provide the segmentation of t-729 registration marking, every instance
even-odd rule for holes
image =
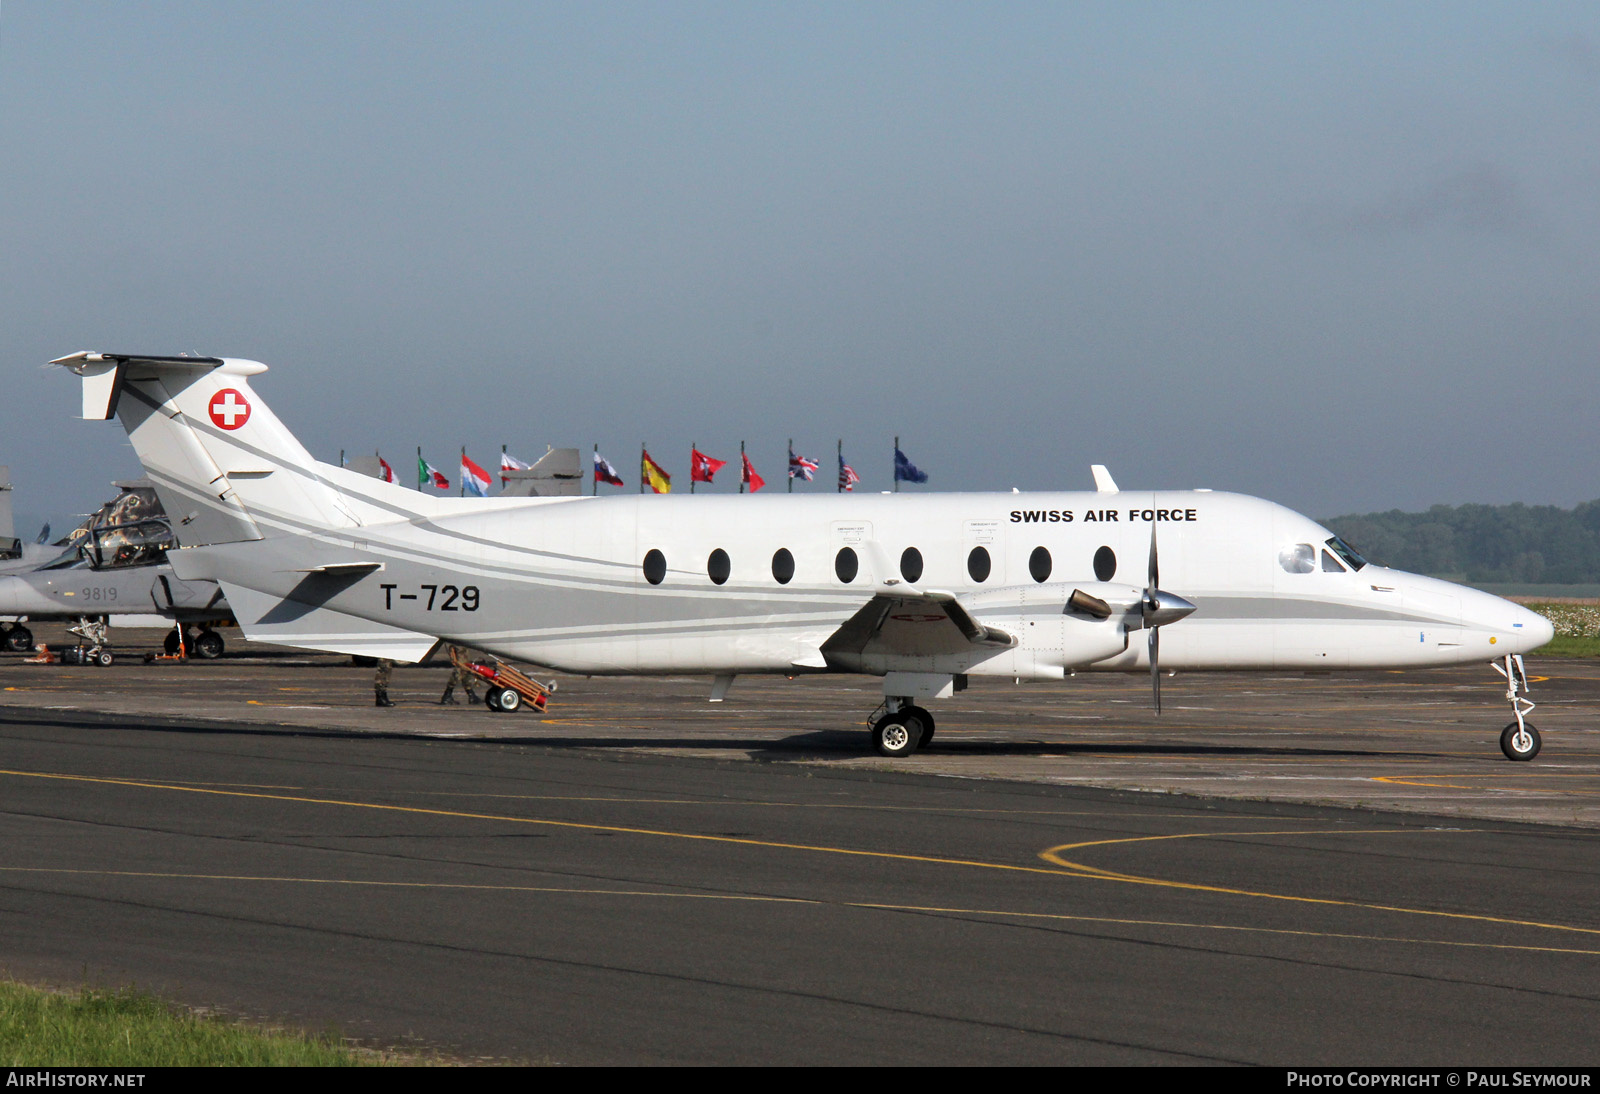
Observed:
[[[417,602],[422,609],[428,611],[465,611],[472,612],[478,610],[480,599],[479,588],[473,585],[466,586],[427,584],[417,585],[418,592],[396,592],[402,587],[395,583],[385,583],[380,586],[385,595],[385,610],[394,610],[397,601],[406,602]]]

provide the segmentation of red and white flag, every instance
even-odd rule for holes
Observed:
[[[379,455],[378,460],[380,467],[380,478],[384,481],[390,483],[395,483],[396,479],[392,467]]]
[[[712,483],[714,474],[724,466],[726,461],[716,459],[705,454],[692,447],[691,466],[691,482],[699,482]]]
[[[741,457],[743,466],[741,479],[752,493],[762,488],[765,484],[764,480],[757,473],[746,455],[741,452]]]
[[[461,466],[462,482],[464,493],[487,498],[491,480],[488,472],[469,458],[463,449],[461,456]]]
[[[506,472],[514,470],[526,470],[531,466],[503,451],[501,455],[500,467],[502,486],[506,483]]]

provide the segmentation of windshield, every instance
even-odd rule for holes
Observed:
[[[1326,546],[1353,570],[1359,571],[1367,564],[1367,560],[1338,536],[1334,536],[1326,541]]]

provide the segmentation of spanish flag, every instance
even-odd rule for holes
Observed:
[[[641,447],[641,479],[643,483],[649,486],[652,491],[658,494],[668,493],[671,489],[671,477],[649,456],[647,450]]]

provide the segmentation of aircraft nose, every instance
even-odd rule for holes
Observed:
[[[1554,638],[1554,625],[1549,619],[1528,609],[1517,606],[1520,614],[1512,623],[1521,623],[1521,627],[1513,627],[1521,636],[1521,646],[1516,652],[1530,652],[1549,643]]]
[[[1554,627],[1550,620],[1518,604],[1482,593],[1482,600],[1470,605],[1465,613],[1468,627],[1489,635],[1492,651],[1496,656],[1527,653],[1550,642],[1554,635]]]

